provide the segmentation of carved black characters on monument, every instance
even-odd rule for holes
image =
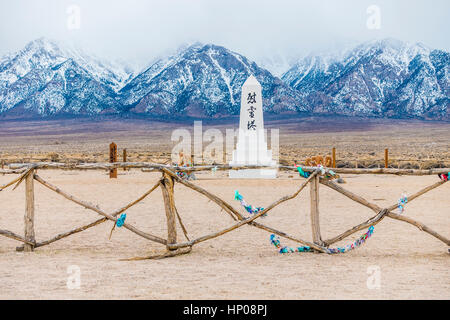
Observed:
[[[247,103],[249,104],[256,103],[256,92],[250,92],[248,95],[247,99]]]
[[[256,92],[250,92],[248,95],[247,100],[247,104],[250,105],[249,109],[246,110],[249,112],[249,117],[252,118],[248,121],[247,125],[247,129],[250,130],[256,130],[255,117],[255,111],[256,109],[252,104],[256,103]]]

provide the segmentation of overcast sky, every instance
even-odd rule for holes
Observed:
[[[269,0],[156,0],[152,1],[136,0],[20,0],[8,1],[2,0],[0,4],[0,55],[21,49],[27,42],[43,36],[52,39],[75,43],[98,55],[143,63],[182,44],[197,41],[222,45],[255,59],[276,54],[294,55],[326,48],[344,43],[351,43],[386,37],[391,37],[410,42],[421,42],[428,46],[449,51],[450,47],[449,27],[450,15],[450,0],[388,0],[384,1],[372,0]],[[380,20],[376,18],[378,7]]]

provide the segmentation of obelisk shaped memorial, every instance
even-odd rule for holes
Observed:
[[[233,152],[232,157],[231,166],[255,165],[258,166],[274,166],[277,164],[272,159],[272,152],[267,149],[267,143],[265,138],[265,134],[263,116],[263,112],[262,89],[260,84],[252,74],[245,82],[242,88],[241,97],[240,124],[236,148]],[[248,169],[244,170],[230,170],[230,178],[272,178],[276,177],[276,170],[270,169]]]

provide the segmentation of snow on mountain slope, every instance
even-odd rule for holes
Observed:
[[[93,78],[89,72],[85,70],[76,62],[70,59],[52,68],[53,74],[52,79],[29,99],[25,102],[25,108],[30,109],[38,113],[47,115],[56,113],[79,114],[93,114],[102,113],[107,110],[111,113],[117,112],[117,103],[115,99],[115,93],[112,89]]]
[[[433,51],[421,44],[411,44],[392,39],[385,39],[380,41],[373,41],[359,45],[340,58],[326,58],[322,56],[310,56],[300,61],[292,68],[283,75],[282,79],[292,87],[299,91],[305,104],[316,105],[314,111],[321,111],[340,114],[373,116],[416,117],[448,118],[448,71],[449,65],[447,52],[441,52],[439,60],[437,50]],[[325,105],[324,110],[318,105],[318,101]],[[430,114],[429,109],[435,110]]]
[[[127,84],[120,92],[125,106],[129,105],[132,112],[142,113],[151,112],[155,114],[202,116],[214,116],[234,114],[239,113],[241,87],[250,74],[255,75],[263,87],[264,108],[268,111],[277,112],[306,110],[298,101],[298,94],[287,86],[279,79],[246,58],[223,47],[210,44],[206,45],[194,44],[169,59],[158,61]]]
[[[282,76],[282,80],[246,57],[214,44],[205,45],[198,43],[180,48],[176,53],[157,59],[141,72],[136,72],[128,66],[103,60],[77,49],[42,38],[28,43],[21,51],[0,57],[0,114],[14,114],[18,116],[36,115],[45,116],[60,114],[92,114],[107,113],[160,115],[169,118],[175,116],[215,117],[239,114],[241,86],[252,73],[262,85],[264,110],[272,113],[301,112],[365,116],[437,119],[449,119],[450,92],[449,77],[450,60],[448,52],[430,49],[421,44],[411,44],[392,39],[373,41],[342,50],[311,54],[299,60]],[[263,63],[274,68],[281,67],[288,60],[275,57]]]
[[[449,111],[450,101],[449,97],[450,89],[449,73],[450,65],[450,54],[446,52],[438,50],[434,50],[427,54],[418,54],[412,59],[408,65],[408,76],[401,84],[392,95],[388,97],[386,112],[397,115],[407,114],[429,118],[449,118]]]
[[[94,95],[105,95],[108,91],[109,100],[115,96],[114,91],[120,88],[129,76],[123,68],[107,62],[103,62],[98,58],[86,55],[82,51],[67,47],[45,38],[41,38],[27,44],[23,49],[16,53],[5,56],[0,63],[0,112],[5,112],[20,104],[25,104],[29,109],[38,111],[39,114],[45,114],[51,110],[50,115],[63,109],[62,105],[63,101],[69,101],[80,92],[71,92],[75,88],[67,87],[65,72],[71,72],[86,78],[83,82],[97,83],[93,85],[88,85],[82,88],[85,96]],[[85,107],[89,110],[99,110],[104,108],[105,101],[94,100],[88,104],[97,103],[97,108]],[[55,81],[59,83],[61,79],[65,86],[55,86]],[[86,92],[92,89],[99,90],[100,93]],[[71,68],[61,69],[66,62]],[[49,100],[43,97],[49,95]],[[44,103],[49,108],[43,108]],[[74,108],[74,113],[79,112]]]

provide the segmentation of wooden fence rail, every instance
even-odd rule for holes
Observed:
[[[162,169],[181,170],[186,170],[186,167],[182,167],[144,162],[127,162],[105,163],[91,163],[77,164],[49,162],[38,162],[33,164],[15,163],[9,165],[9,169],[0,170],[0,174],[13,174],[22,173],[30,168],[39,169],[51,169],[74,170],[109,170],[117,168],[128,168],[147,169],[153,171],[161,171]],[[433,175],[437,174],[448,173],[450,168],[416,169],[375,168],[333,168],[333,172],[344,174],[383,174],[406,175]],[[199,166],[189,167],[189,171],[204,171],[213,169],[220,170],[230,170],[266,168],[273,168],[264,166],[254,166],[250,165],[246,166],[214,165],[197,165]],[[282,170],[293,171],[297,171],[296,166],[290,166],[281,165],[273,167]],[[304,171],[313,172],[317,167],[302,167]]]
[[[178,167],[147,163],[97,163],[78,165],[71,165],[55,163],[42,163],[10,165],[10,169],[4,169],[2,173],[7,174],[21,174],[17,178],[0,187],[1,191],[15,184],[14,189],[25,180],[26,206],[24,224],[24,237],[7,230],[0,230],[0,235],[24,243],[17,250],[31,251],[100,224],[109,220],[117,222],[117,216],[143,200],[157,188],[161,189],[164,203],[167,226],[167,240],[143,231],[132,225],[124,222],[123,227],[143,238],[163,245],[167,248],[163,254],[144,257],[131,258],[131,260],[150,259],[169,257],[190,252],[194,245],[217,237],[247,225],[255,227],[310,247],[316,252],[331,253],[329,246],[353,234],[358,231],[377,224],[387,217],[408,223],[433,236],[449,246],[450,240],[423,224],[411,218],[392,212],[398,207],[396,203],[384,209],[334,183],[330,174],[330,169],[313,167],[303,167],[303,171],[310,172],[309,177],[302,182],[296,192],[289,196],[285,196],[272,203],[263,210],[249,217],[243,215],[224,200],[199,186],[181,178],[175,173],[179,170],[186,170],[186,167]],[[158,182],[140,197],[121,208],[111,213],[107,213],[97,206],[84,201],[73,196],[41,178],[36,172],[37,169],[92,170],[104,170],[109,171],[118,168],[144,168],[162,173]],[[34,222],[34,180],[66,199],[94,212],[102,217],[89,223],[56,235],[49,239],[40,241],[35,241]],[[194,239],[189,239],[188,233],[175,205],[174,187],[176,182],[201,194],[215,203],[233,219],[233,224],[226,228]],[[319,207],[319,185],[328,187],[356,202],[371,209],[375,212],[375,216],[332,238],[323,241],[320,232]],[[309,183],[310,187],[311,211],[312,242],[297,238],[271,227],[254,221],[282,203],[296,198]],[[338,169],[332,168],[336,173],[371,174],[424,175],[449,173],[450,169],[412,170],[408,169]],[[214,168],[218,170],[260,168],[255,166],[232,167],[225,165],[219,166],[205,166],[189,167],[189,171],[202,171]],[[446,183],[446,180],[440,180],[407,197],[409,202],[430,191]],[[178,242],[177,229],[177,221],[183,231],[187,242]],[[296,167],[280,166],[283,170],[296,170]]]

